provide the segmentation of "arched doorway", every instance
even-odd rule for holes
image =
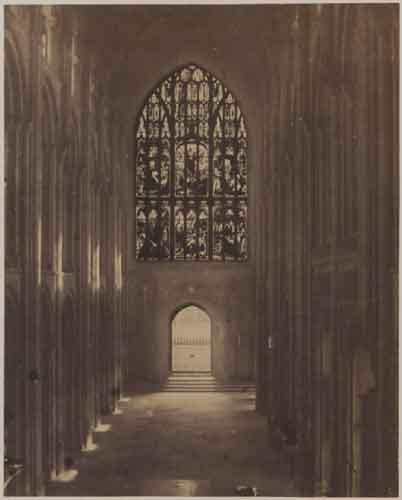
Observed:
[[[171,372],[211,372],[211,322],[207,313],[200,308],[194,305],[190,305],[181,309],[176,313],[171,322]]]

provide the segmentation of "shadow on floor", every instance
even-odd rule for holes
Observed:
[[[122,414],[103,418],[102,423],[111,425],[111,431],[95,434],[98,449],[90,453],[84,453],[78,456],[74,467],[79,469],[78,477],[70,483],[49,483],[46,494],[50,496],[236,496],[237,485],[256,485],[261,496],[298,496],[286,467],[268,445],[266,418],[257,414],[254,409],[254,400],[249,394],[233,393],[194,394],[188,393],[133,394],[129,400],[121,404]]]

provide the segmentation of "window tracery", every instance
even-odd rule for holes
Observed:
[[[192,260],[247,261],[247,157],[248,141],[244,118],[234,95],[215,76],[195,65],[191,64],[174,72],[152,91],[139,116],[136,133],[136,254],[137,260]]]

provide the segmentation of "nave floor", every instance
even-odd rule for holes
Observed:
[[[236,496],[236,485],[255,485],[262,496],[297,496],[286,466],[280,464],[277,456],[267,445],[266,418],[259,415],[254,411],[254,396],[249,393],[154,393],[132,395],[128,401],[121,403],[122,414],[106,417],[102,420],[102,424],[111,424],[109,432],[94,434],[99,448],[93,452],[81,454],[74,466],[80,471],[73,481],[67,483],[51,482],[47,489],[46,496]]]

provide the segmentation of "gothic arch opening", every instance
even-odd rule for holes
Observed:
[[[52,246],[52,240],[54,228],[54,224],[52,214],[55,210],[54,189],[56,172],[55,167],[57,159],[55,140],[56,134],[56,124],[57,120],[54,93],[50,82],[47,78],[41,93],[42,105],[41,125],[42,129],[42,266],[44,270],[49,271],[54,267],[53,256],[54,250]]]
[[[4,96],[5,118],[7,125],[5,132],[5,253],[7,267],[17,268],[21,263],[21,239],[19,235],[23,205],[23,189],[24,177],[22,152],[25,138],[23,133],[24,109],[23,97],[24,93],[24,86],[22,66],[19,60],[18,51],[10,39],[6,36],[4,48],[5,65],[6,69],[4,84]]]
[[[209,315],[202,309],[195,305],[188,305],[176,312],[171,321],[171,372],[203,372],[208,373],[212,371],[211,332],[211,321]]]

